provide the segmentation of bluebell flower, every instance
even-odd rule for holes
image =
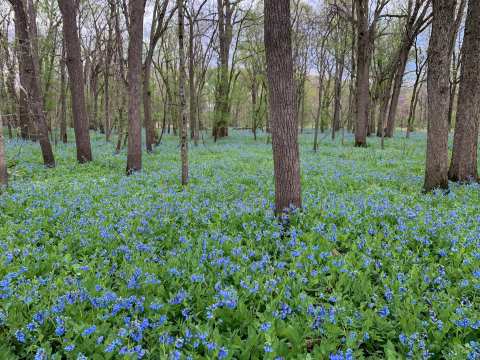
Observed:
[[[96,331],[96,325],[94,325],[92,326],[87,328],[82,332],[82,336],[85,337],[86,337],[92,334]]]
[[[45,349],[42,348],[38,348],[35,355],[34,360],[46,360],[46,353]]]
[[[263,333],[264,332],[268,331],[271,327],[271,323],[267,322],[261,324],[260,329]]]
[[[221,347],[219,350],[218,354],[218,358],[221,359],[225,359],[228,355],[228,351],[225,347]]]
[[[15,335],[16,339],[21,343],[25,343],[26,341],[26,337],[24,333],[20,330],[16,330]]]
[[[470,319],[467,318],[463,318],[463,319],[455,321],[455,324],[458,326],[462,328],[466,328],[469,327],[470,323]]]
[[[169,302],[169,304],[173,305],[177,305],[183,303],[187,297],[188,294],[187,293],[185,290],[181,289],[182,290],[179,290]]]
[[[177,350],[174,350],[174,351],[170,353],[170,360],[180,360],[181,358],[181,352]]]
[[[385,306],[377,312],[379,313],[378,314],[383,318],[387,317],[390,313],[389,307]]]

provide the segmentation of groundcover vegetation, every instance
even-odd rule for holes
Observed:
[[[383,152],[374,138],[369,149],[354,149],[348,137],[345,146],[323,138],[318,154],[311,151],[311,135],[302,135],[302,178],[304,209],[291,217],[289,231],[284,233],[273,216],[273,174],[270,148],[263,137],[255,143],[249,134],[236,133],[228,139],[190,149],[191,184],[183,190],[179,185],[180,164],[177,140],[171,136],[151,155],[144,155],[144,172],[130,177],[124,176],[125,154],[116,155],[98,134],[94,140],[95,162],[85,165],[75,165],[75,145],[56,145],[57,169],[43,170],[38,145],[12,141],[7,146],[11,169],[11,188],[0,197],[0,358],[5,359],[400,359],[480,359],[480,186],[451,186],[450,194],[422,194],[425,142],[423,134],[415,134],[411,140],[389,140]]]

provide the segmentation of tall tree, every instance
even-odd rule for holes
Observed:
[[[165,0],[161,4],[160,0],[156,0],[154,4],[153,14],[153,18],[150,30],[150,34],[148,50],[147,50],[143,67],[143,96],[144,118],[144,123],[146,134],[146,148],[148,152],[152,152],[154,145],[157,141],[154,122],[152,118],[152,92],[150,84],[152,65],[155,48],[159,40],[166,28],[169,18],[165,22],[165,18],[169,1]]]
[[[107,25],[108,29],[107,36],[105,40],[106,44],[105,58],[104,65],[105,67],[103,71],[104,79],[104,111],[105,123],[104,127],[105,131],[105,138],[107,142],[109,142],[112,128],[111,113],[110,88],[110,81],[111,73],[110,69],[112,64],[112,60],[114,55],[113,40],[113,33],[114,27],[115,15],[111,6],[109,6],[109,16],[107,21],[108,23]]]
[[[358,27],[357,28],[357,62],[356,67],[357,71],[356,78],[356,114],[355,137],[355,146],[362,147],[367,147],[367,132],[369,109],[369,79],[370,57],[370,35],[368,19],[369,7],[369,0],[356,0],[356,11]]]
[[[335,40],[336,42],[334,51],[335,55],[335,71],[334,94],[334,113],[332,123],[332,131],[331,136],[334,141],[336,133],[339,130],[342,124],[341,117],[341,112],[342,108],[341,99],[342,92],[343,76],[345,64],[345,59],[347,44],[347,37],[345,33],[341,34],[343,26],[340,22],[341,19],[338,19],[336,26],[336,38]],[[340,36],[342,36],[344,40],[340,41]]]
[[[415,45],[415,80],[414,85],[412,91],[412,97],[410,102],[409,115],[407,121],[407,125],[406,138],[410,138],[410,134],[413,130],[414,122],[416,115],[416,111],[418,103],[420,99],[420,92],[425,81],[425,74],[424,69],[427,63],[427,59],[420,59],[419,52],[419,48],[416,40]]]
[[[66,63],[68,71],[72,105],[73,121],[75,136],[77,156],[78,163],[85,163],[92,160],[92,154],[90,142],[89,128],[89,124],[85,102],[84,86],[83,67],[81,59],[81,50],[79,36],[77,26],[77,10],[78,2],[73,0],[58,0],[59,7],[63,18],[63,31],[66,50]]]
[[[32,46],[30,29],[28,17],[23,0],[9,0],[14,10],[16,23],[16,34],[18,47],[19,59],[22,65],[20,80],[22,87],[22,92],[25,91],[27,100],[25,106],[29,105],[28,112],[32,112],[45,166],[50,167],[55,167],[55,163],[54,156],[48,135],[49,132],[43,107],[43,100],[38,69],[39,60],[34,58],[38,53],[33,50]],[[26,107],[20,111],[28,111]]]
[[[478,180],[477,161],[478,136],[479,128],[480,102],[480,2],[477,0],[469,0],[462,50],[462,62],[460,83],[452,157],[449,172],[449,177],[452,181],[465,182]]]
[[[411,49],[418,35],[424,30],[431,20],[431,11],[430,13],[431,0],[408,0],[407,9],[405,16],[405,24],[400,47],[394,60],[395,68],[394,77],[390,81],[388,85],[388,92],[392,86],[392,92],[387,121],[386,137],[393,137],[395,126],[395,120],[405,71]]]
[[[2,187],[7,187],[8,185],[8,178],[7,167],[5,149],[4,145],[3,124],[3,119],[1,115],[0,116],[0,191]]]
[[[370,101],[369,86],[371,54],[376,33],[377,24],[381,16],[383,10],[390,2],[390,0],[379,0],[375,2],[375,7],[371,21],[369,21],[370,15],[369,14],[370,4],[369,0],[355,0],[354,8],[356,13],[356,20],[351,15],[350,20],[357,24],[356,31],[357,38],[356,41],[356,70],[355,109],[356,114],[355,135],[355,146],[360,147],[367,147],[367,135],[369,123],[369,106]],[[348,11],[344,9],[343,13],[348,15]]]
[[[188,134],[187,130],[188,124],[186,109],[185,82],[186,75],[184,41],[184,11],[183,0],[177,0],[178,22],[178,38],[179,60],[179,86],[180,108],[181,121],[180,126],[181,126],[180,135],[181,161],[182,164],[181,169],[181,181],[182,185],[188,185]]]
[[[129,22],[128,70],[127,78],[128,84],[128,141],[127,164],[126,171],[128,175],[141,170],[142,166],[142,149],[141,116],[140,109],[142,94],[141,89],[142,55],[143,33],[143,27],[145,7],[145,0],[129,0],[128,6]]]
[[[61,106],[60,113],[60,138],[65,145],[68,141],[67,132],[67,106],[66,95],[67,91],[66,87],[66,58],[65,47],[65,43],[63,40],[62,47],[62,53],[60,63],[60,108]]]
[[[228,136],[228,129],[231,103],[230,102],[231,78],[233,64],[230,65],[231,55],[231,48],[233,37],[233,29],[236,12],[240,1],[224,0],[217,0],[218,24],[219,56],[219,72],[216,86],[215,99],[215,109],[213,129],[213,135],[215,139]]]
[[[433,17],[431,34],[428,52],[428,70],[427,79],[428,101],[428,119],[427,142],[426,164],[424,190],[429,191],[439,188],[444,189],[448,189],[448,117],[450,78],[451,41],[454,28],[452,21],[455,16],[455,10],[456,0],[433,0]]]
[[[264,0],[264,27],[269,98],[269,104],[274,165],[275,187],[275,210],[278,215],[292,207],[301,208],[300,162],[298,140],[298,123],[295,106],[292,48],[292,40],[290,16],[290,0]]]
[[[195,5],[195,0],[192,0],[190,8],[187,8],[186,16],[188,20],[189,37],[188,46],[188,59],[189,105],[189,120],[191,137],[194,141],[194,145],[198,146],[199,134],[198,107],[198,99],[199,95],[197,91],[197,88],[201,80],[196,76],[195,67],[196,54],[195,53],[195,39],[202,34],[195,33],[195,27],[197,24],[198,20],[203,8],[207,3],[208,0],[202,0],[197,8]],[[211,39],[213,40],[215,34],[212,34]]]

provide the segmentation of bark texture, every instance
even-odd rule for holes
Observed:
[[[142,81],[141,77],[142,71],[142,56],[143,28],[145,0],[130,0],[128,5],[129,9],[129,35],[128,58],[128,71],[127,75],[128,87],[128,141],[127,164],[126,171],[128,175],[141,170],[142,166],[142,152],[141,115],[140,110],[142,95]]]
[[[462,51],[463,64],[461,70],[460,86],[459,91],[452,158],[449,171],[449,178],[453,181],[463,182],[478,181],[477,160],[478,134],[479,129],[480,101],[480,4],[479,0],[469,0]]]
[[[40,143],[44,164],[48,167],[55,167],[55,162],[53,153],[48,134],[48,128],[43,107],[43,98],[39,79],[38,66],[34,66],[38,63],[38,58],[35,59],[36,52],[32,50],[31,35],[29,32],[29,23],[27,13],[24,4],[22,0],[9,0],[13,7],[16,23],[16,33],[18,44],[19,57],[23,67],[20,79],[23,88],[21,92],[26,94],[26,101],[21,111],[25,111],[28,103],[28,112],[32,114],[35,122],[36,134]]]
[[[275,183],[275,210],[277,214],[285,213],[290,207],[301,208],[301,202],[300,165],[298,139],[298,121],[296,116],[293,71],[292,42],[290,16],[290,0],[264,0],[265,16],[264,26],[268,84],[269,92],[269,113],[271,125]]]
[[[219,57],[219,73],[216,88],[214,123],[212,134],[215,140],[221,138],[228,136],[228,128],[230,117],[230,77],[229,70],[230,48],[232,41],[232,35],[233,27],[232,18],[236,3],[232,3],[231,0],[217,0],[218,20]]]
[[[370,35],[368,19],[368,14],[369,0],[357,0],[356,5],[357,20],[358,24],[357,35],[357,64],[356,87],[356,116],[355,139],[355,146],[360,147],[367,147],[367,129],[369,122],[369,78],[370,56]]]
[[[449,97],[450,86],[449,82],[450,72],[450,62],[451,56],[450,45],[452,34],[452,20],[455,16],[455,10],[456,0],[433,0],[433,13],[432,30],[428,52],[428,73],[427,77],[428,99],[428,121],[426,165],[424,191],[431,191],[435,189],[448,189],[448,119]]]
[[[63,41],[62,50],[62,57],[60,65],[60,108],[61,106],[60,113],[60,138],[65,145],[68,141],[67,132],[67,112],[66,91],[67,93],[66,84],[66,59],[65,48],[65,44]]]
[[[342,89],[343,77],[345,58],[345,50],[340,50],[336,57],[335,73],[334,96],[334,113],[332,127],[332,139],[335,139],[335,135],[338,130],[340,130],[341,124],[341,111],[342,103],[341,105]]]
[[[66,50],[66,63],[69,76],[69,80],[72,104],[72,111],[76,145],[77,159],[78,163],[84,163],[92,161],[92,154],[90,142],[89,127],[89,122],[86,109],[85,101],[84,86],[83,67],[81,59],[81,51],[76,19],[77,7],[77,2],[73,0],[58,0],[59,7],[62,15],[63,23],[63,28]]]

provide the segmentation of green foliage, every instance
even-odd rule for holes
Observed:
[[[235,133],[227,139],[191,149],[191,184],[183,190],[179,185],[180,163],[176,137],[170,137],[151,155],[144,154],[144,172],[130,177],[124,177],[125,152],[114,156],[113,145],[104,143],[100,135],[93,137],[94,163],[76,165],[74,144],[56,146],[57,169],[43,170],[37,143],[8,142],[8,156],[20,155],[11,179],[11,188],[0,197],[0,351],[2,359],[42,359],[42,354],[50,359],[186,358],[203,359],[388,359],[419,358],[474,359],[479,357],[480,320],[479,185],[453,186],[449,194],[421,195],[425,147],[424,134],[413,134],[411,139],[390,139],[384,152],[373,138],[369,149],[358,149],[322,140],[319,153],[311,153],[312,134],[302,136],[302,159],[304,210],[293,215],[289,231],[285,235],[272,214],[273,190],[271,147],[263,142],[254,142],[249,133]]]

